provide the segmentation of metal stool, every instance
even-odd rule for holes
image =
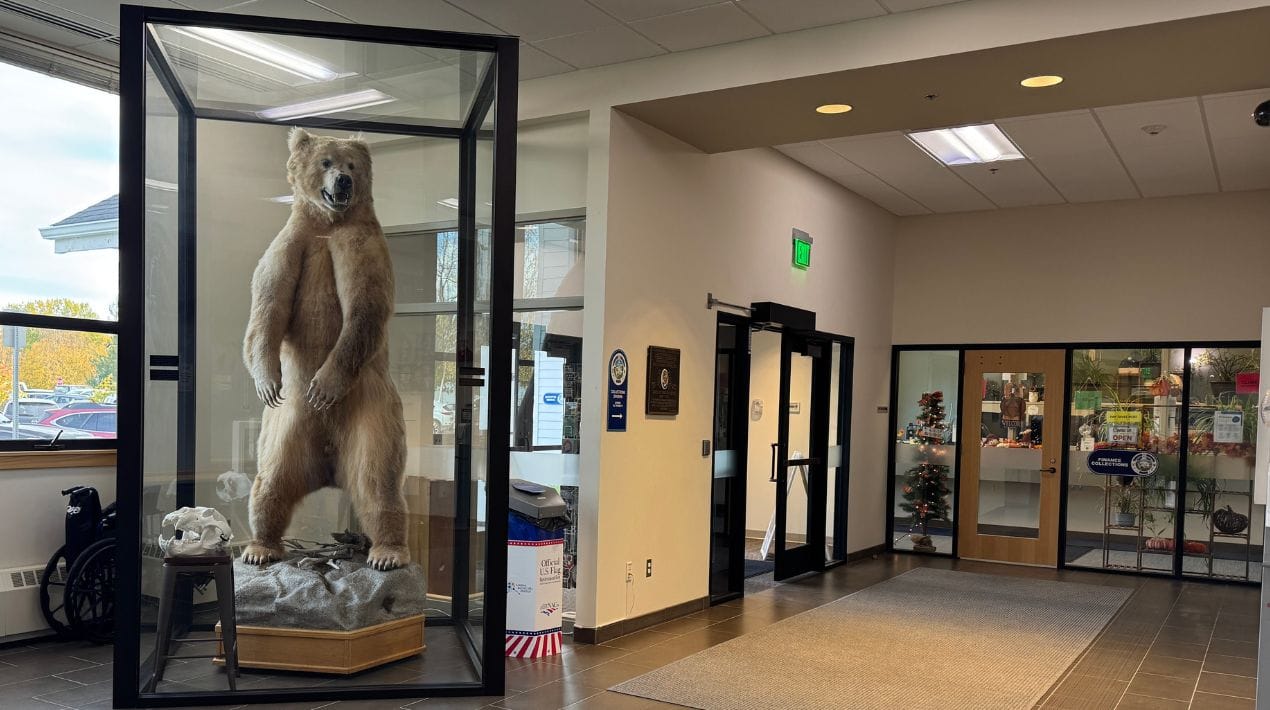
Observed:
[[[169,655],[170,643],[222,643],[229,689],[235,691],[238,666],[232,558],[227,555],[213,556],[165,557],[163,567],[163,590],[161,595],[156,635],[154,671],[144,692],[153,692],[162,678],[167,661],[171,659],[190,659],[215,658],[218,654],[182,655]],[[210,574],[215,580],[221,627],[221,636],[173,639],[171,635],[173,599],[179,575]]]

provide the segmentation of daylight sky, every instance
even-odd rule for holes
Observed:
[[[37,298],[64,297],[89,302],[101,317],[107,316],[109,306],[117,301],[117,249],[54,255],[53,241],[43,239],[38,230],[118,192],[118,101],[117,96],[0,62],[0,96],[6,96],[4,121],[0,121],[0,205],[0,305]]]

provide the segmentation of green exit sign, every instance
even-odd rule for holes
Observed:
[[[793,247],[792,256],[792,265],[796,268],[807,270],[811,262],[811,250],[813,240],[807,233],[794,228],[792,242]]]

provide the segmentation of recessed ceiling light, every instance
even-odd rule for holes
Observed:
[[[815,109],[817,113],[826,114],[839,114],[851,111],[853,107],[847,104],[825,104],[819,106]]]
[[[908,133],[907,137],[931,156],[942,163],[951,166],[1023,159],[1022,151],[996,126],[991,123]]]
[[[339,73],[317,61],[274,43],[255,37],[250,33],[217,28],[187,27],[189,28],[173,28],[174,32],[196,39],[230,52],[262,63],[305,79],[319,82],[330,81],[340,77]]]
[[[256,112],[259,117],[267,120],[280,121],[297,118],[322,115],[374,106],[395,101],[395,98],[375,89],[365,89],[360,91],[308,100],[288,105],[275,107]]]
[[[1064,80],[1062,76],[1054,75],[1039,75],[1025,78],[1020,83],[1023,87],[1030,88],[1042,88],[1054,86],[1063,82]]]

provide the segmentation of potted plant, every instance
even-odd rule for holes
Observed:
[[[1132,484],[1127,484],[1122,482],[1114,487],[1112,502],[1115,508],[1113,516],[1113,525],[1120,527],[1136,527],[1136,513],[1137,501],[1132,488]]]
[[[1221,397],[1235,393],[1237,375],[1258,370],[1260,363],[1259,354],[1255,351],[1248,352],[1234,351],[1222,348],[1209,348],[1194,358],[1194,364],[1200,368],[1207,369],[1210,389],[1214,397]]]

